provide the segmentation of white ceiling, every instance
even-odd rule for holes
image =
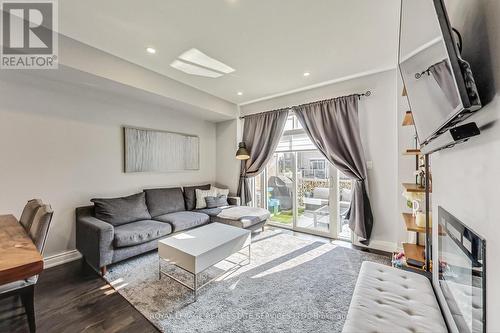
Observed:
[[[180,0],[150,0],[146,1],[118,0],[59,0],[59,30],[62,34],[229,101],[239,104],[369,71],[396,66],[399,11],[399,0]],[[232,73],[216,79],[189,75],[171,68],[170,63],[189,48],[195,48],[237,70]],[[149,45],[157,50],[155,55],[148,54],[145,49]],[[305,71],[312,73],[309,77],[302,76]],[[244,92],[242,96],[237,95],[238,91]]]

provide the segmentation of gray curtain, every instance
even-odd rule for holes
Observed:
[[[366,184],[367,174],[363,149],[360,134],[358,112],[358,95],[353,95],[299,106],[294,108],[297,117],[312,141],[324,156],[339,170],[345,175],[353,180],[353,188],[352,199],[349,211],[349,227],[361,238],[361,243],[368,244],[373,226],[373,217]]]
[[[447,60],[444,60],[429,67],[429,71],[432,75],[451,105],[454,110],[460,103],[459,98],[455,84],[455,81],[453,77]]]
[[[282,109],[275,111],[252,115],[245,117],[242,140],[245,143],[250,154],[250,158],[246,161],[242,161],[241,166],[240,178],[238,188],[238,195],[241,199],[243,204],[248,204],[252,199],[248,182],[248,178],[254,177],[263,171],[267,163],[272,156],[278,144],[284,128],[288,115],[289,109]]]

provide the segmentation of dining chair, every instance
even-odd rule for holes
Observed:
[[[34,289],[38,279],[38,274],[27,279],[13,282],[4,285],[0,285],[0,298],[4,298],[12,296],[19,295],[27,315],[30,332],[36,332],[36,327],[34,305]],[[47,204],[42,204],[37,210],[33,218],[28,234],[32,239],[39,252],[43,255],[45,245],[53,213],[51,206]]]
[[[32,199],[28,201],[23,210],[20,218],[19,221],[26,231],[27,232],[29,232],[29,230],[33,221],[33,219],[37,211],[42,205],[43,204],[41,200],[39,199]]]

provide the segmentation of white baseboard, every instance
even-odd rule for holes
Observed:
[[[367,247],[375,249],[392,253],[393,252],[397,250],[397,244],[392,242],[383,241],[373,240],[374,241],[370,241],[369,246]]]
[[[396,243],[386,241],[374,240],[370,240],[369,245],[370,246],[366,246],[358,242],[357,237],[355,237],[354,241],[353,239],[353,244],[358,246],[365,247],[378,250],[392,253],[392,252],[396,251],[398,247]]]
[[[44,258],[44,269],[56,266],[76,260],[80,259],[82,256],[76,249],[64,252],[49,256]]]

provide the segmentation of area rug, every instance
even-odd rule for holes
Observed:
[[[302,238],[277,230],[268,230],[254,237],[252,243],[251,263],[215,280],[199,291],[196,303],[191,291],[170,278],[163,276],[160,281],[158,274],[158,254],[153,252],[111,266],[104,278],[141,313],[162,332],[341,332],[345,320],[360,267],[363,260],[389,264],[389,258],[323,242]],[[225,262],[203,273],[201,281],[215,277],[228,267]],[[193,281],[189,275],[171,265],[162,265],[162,269],[167,270],[183,281]],[[237,253],[232,260],[243,259]]]

